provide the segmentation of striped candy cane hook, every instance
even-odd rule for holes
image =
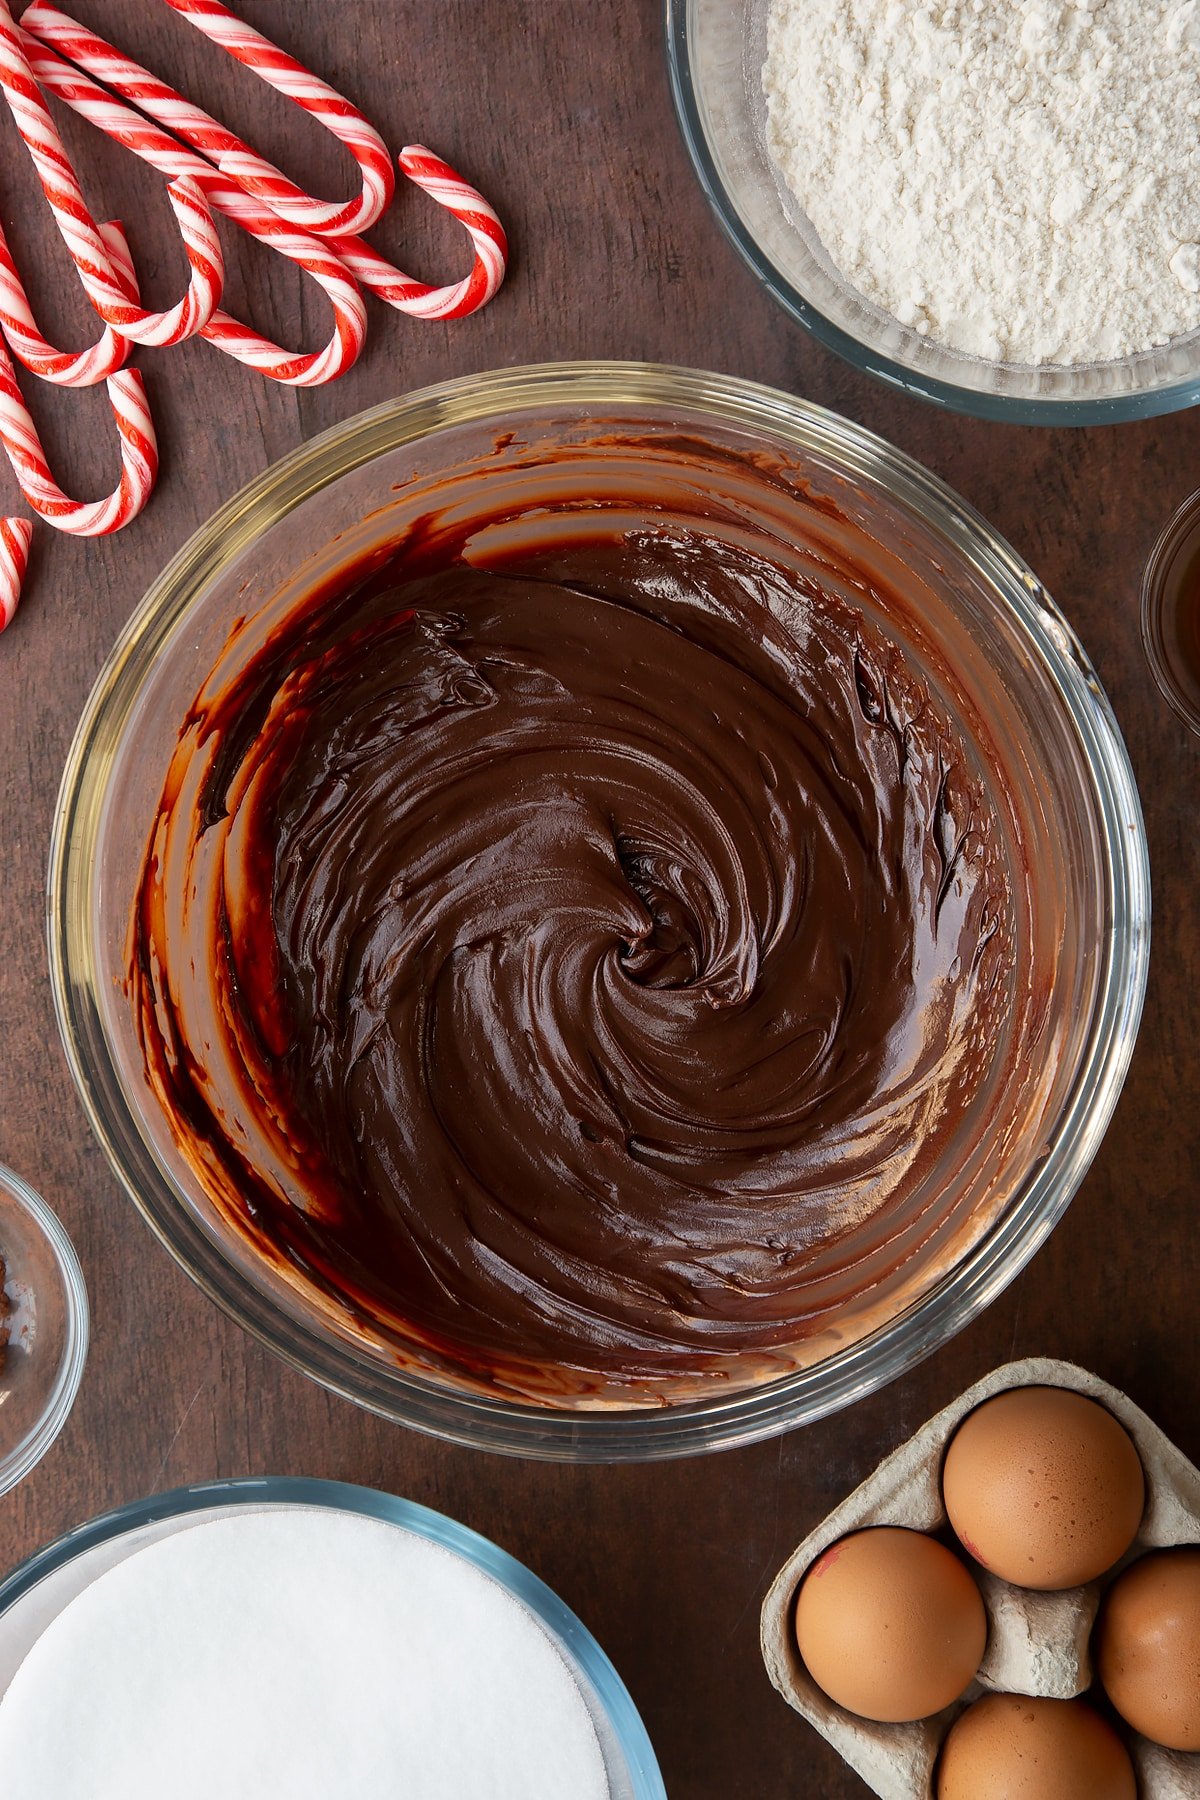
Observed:
[[[322,202],[306,194],[216,119],[159,79],[68,20],[54,6],[35,3],[22,17],[21,29],[76,61],[71,44],[87,37],[89,72],[216,166],[221,173],[279,218],[318,235],[361,231],[381,216],[394,195],[395,173],[385,143],[355,109],[248,27],[238,26],[239,42],[266,47],[269,57],[288,65],[296,73],[281,90],[307,110],[313,112],[351,148],[363,173],[362,198],[347,204]],[[200,24],[189,12],[191,23]]]
[[[53,384],[66,387],[90,387],[106,379],[125,365],[133,345],[107,325],[94,346],[79,352],[63,352],[50,345],[37,327],[24,285],[4,234],[0,227],[0,327],[13,354],[30,372]],[[118,222],[110,222],[99,226],[116,277],[125,283],[131,298],[138,298],[127,241]]]
[[[223,259],[212,214],[203,193],[194,181],[176,181],[167,192],[180,229],[190,268],[189,286],[181,302],[167,313],[149,312],[132,302],[113,270],[103,237],[88,209],[78,179],[29,66],[22,32],[15,26],[5,0],[0,0],[0,85],[85,291],[102,318],[122,336],[144,345],[172,345],[198,333],[209,320],[220,298],[224,273]]]
[[[351,274],[377,297],[401,312],[428,319],[461,318],[490,301],[505,277],[508,245],[503,226],[488,202],[444,161],[422,146],[408,146],[398,159],[403,173],[460,221],[469,235],[474,253],[473,267],[461,282],[438,287],[410,278],[354,234],[329,235],[328,245]],[[164,129],[209,155],[218,155],[222,171],[233,175],[236,166],[220,153],[234,139],[217,121],[46,0],[36,0],[23,17],[23,26],[32,37],[125,99]],[[45,82],[47,69],[31,49],[36,74]],[[205,17],[213,16],[211,0],[206,0]],[[215,194],[211,183],[204,184],[211,199]],[[167,165],[155,155],[156,167]]]
[[[160,121],[214,161],[227,176],[285,220],[319,235],[352,234],[365,230],[381,216],[392,200],[396,181],[391,159],[383,139],[352,103],[252,27],[241,21],[217,0],[165,0],[173,10],[266,83],[310,114],[350,152],[359,168],[362,188],[358,199],[345,203],[326,203],[304,193],[271,164],[212,119],[181,103],[186,110],[170,123],[163,117]],[[38,35],[37,7],[33,21],[26,17],[26,28]]]
[[[201,185],[213,206],[252,235],[305,270],[323,288],[336,316],[334,334],[324,349],[302,355],[283,349],[219,309],[202,332],[204,339],[245,365],[288,385],[309,388],[337,378],[357,359],[366,337],[366,313],[357,284],[328,243],[281,222],[264,206],[155,124],[88,78],[92,69],[103,67],[110,85],[119,95],[137,92],[155,79],[76,22],[47,6],[38,6],[36,23],[44,37],[25,36],[25,47],[34,74],[45,89],[166,176],[187,175]]]
[[[138,302],[140,295],[136,272],[127,236],[121,221],[110,221],[99,226],[116,278],[130,299]]]
[[[136,370],[124,370],[110,377],[106,385],[119,435],[122,473],[117,489],[105,499],[89,503],[73,502],[54,481],[37,430],[24,402],[8,353],[0,344],[0,439],[28,505],[49,524],[73,535],[100,536],[119,530],[142,511],[154,487],[158,466],[157,442],[141,376]]]
[[[507,236],[497,215],[482,196],[441,159],[423,146],[408,146],[402,152],[398,161],[403,172],[462,224],[470,237],[474,254],[472,270],[462,281],[448,286],[433,286],[406,276],[359,238],[334,238],[329,241],[347,268],[372,294],[398,310],[424,319],[448,319],[464,317],[488,303],[504,280],[508,249]]]
[[[29,557],[33,533],[33,522],[27,519],[0,516],[0,633],[12,622],[20,600]]]

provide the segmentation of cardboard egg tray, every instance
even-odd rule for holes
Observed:
[[[1121,1568],[1148,1549],[1200,1543],[1200,1473],[1137,1406],[1119,1391],[1074,1365],[1050,1359],[1028,1359],[999,1367],[962,1394],[891,1455],[800,1544],[781,1569],[764,1600],[761,1618],[761,1650],[772,1681],[787,1702],[817,1729],[882,1800],[934,1800],[933,1778],[939,1750],[956,1715],[984,1692],[1000,1690],[1051,1698],[1071,1698],[1085,1693],[1092,1681],[1089,1640],[1103,1590]],[[929,1719],[910,1724],[877,1724],[859,1718],[830,1702],[808,1676],[795,1646],[794,1599],[803,1574],[824,1550],[848,1533],[867,1526],[901,1525],[953,1539],[940,1490],[944,1451],[958,1424],[983,1401],[1004,1389],[1032,1385],[1069,1387],[1104,1404],[1127,1429],[1139,1452],[1146,1480],[1147,1504],[1135,1543],[1115,1571],[1086,1586],[1052,1593],[1015,1588],[970,1564],[980,1586],[989,1620],[988,1643],[978,1676],[958,1702]],[[1200,1800],[1200,1754],[1172,1753],[1126,1732],[1138,1776],[1140,1800]]]

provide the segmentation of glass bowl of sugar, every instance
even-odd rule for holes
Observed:
[[[92,1800],[170,1793],[173,1800],[200,1800],[218,1785],[226,1800],[298,1800],[325,1793],[401,1794],[436,1800],[482,1794],[500,1800],[666,1800],[651,1742],[619,1674],[585,1626],[537,1576],[493,1543],[443,1515],[389,1494],[336,1482],[298,1478],[246,1478],[201,1484],[126,1505],[70,1532],[0,1581],[0,1752],[8,1788],[49,1800],[86,1791]]]
[[[675,107],[696,172],[726,234],[778,303],[825,345],[884,382],[954,410],[1009,422],[1086,425],[1163,414],[1200,402],[1200,13],[1183,1],[1147,8],[1138,0],[1115,0],[1103,9],[901,4],[896,0],[666,0],[667,49]]]

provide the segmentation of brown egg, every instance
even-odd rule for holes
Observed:
[[[807,1572],[797,1596],[795,1619],[797,1646],[810,1675],[828,1697],[851,1712],[875,1721],[896,1722],[916,1720],[937,1712],[959,1696],[975,1674],[986,1646],[987,1624],[982,1598],[969,1572],[953,1553],[925,1534],[901,1528],[879,1527],[854,1533],[831,1546]]]
[[[1009,1389],[985,1402],[966,1418],[951,1441],[943,1467],[943,1492],[952,1527],[970,1554],[986,1568],[1010,1583],[1034,1589],[1061,1589],[1091,1581],[1113,1566],[1127,1550],[1138,1528],[1145,1502],[1144,1478],[1138,1454],[1127,1432],[1105,1408],[1073,1390],[1051,1387]]]
[[[1136,1731],[1168,1748],[1184,1751],[1200,1751],[1200,1548],[1189,1547],[1146,1555],[1123,1572],[1107,1593],[1099,1621],[1096,1658],[1098,1677],[1117,1711]]]
[[[973,1704],[955,1721],[943,1747],[936,1774],[936,1800],[1137,1800],[1136,1780],[1130,1757],[1113,1729],[1083,1701],[1030,1698],[1011,1694],[991,1694]]]

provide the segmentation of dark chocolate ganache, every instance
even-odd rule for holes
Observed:
[[[636,1401],[685,1380],[764,1365],[920,1241],[930,1182],[990,1080],[1011,1002],[1012,927],[1001,832],[962,735],[900,650],[848,602],[748,549],[680,528],[607,531],[599,514],[590,535],[474,565],[463,551],[400,545],[387,567],[297,610],[226,687],[199,700],[182,734],[142,872],[131,975],[150,1079],[191,1162],[246,1241],[374,1342],[484,1390],[556,1398],[586,1392]]]

